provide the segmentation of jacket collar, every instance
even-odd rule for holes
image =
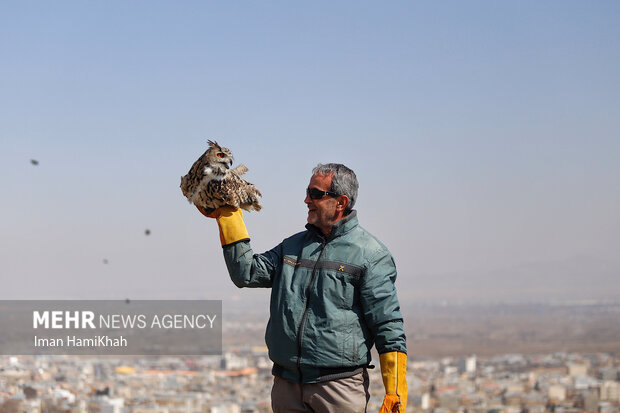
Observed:
[[[338,221],[333,225],[329,237],[325,238],[325,236],[319,228],[311,224],[306,224],[306,228],[322,239],[329,240],[340,236],[345,234],[354,228],[358,225],[357,213],[356,210],[352,210],[349,214]]]

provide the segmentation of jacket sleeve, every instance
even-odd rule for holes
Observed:
[[[254,254],[250,245],[249,239],[223,246],[223,251],[224,257],[230,277],[234,284],[240,288],[246,287],[255,288],[271,288],[273,283],[273,278],[281,264],[281,244],[271,250],[261,254]]]
[[[362,279],[360,296],[366,324],[375,338],[375,345],[379,354],[395,351],[406,353],[406,340],[400,307],[396,292],[395,283],[397,273],[393,257],[386,251],[381,251],[369,261]]]

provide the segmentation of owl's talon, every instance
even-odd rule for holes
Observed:
[[[211,215],[215,210],[216,209],[210,208],[206,208],[196,205],[195,205],[199,212],[205,216],[210,218],[214,216],[211,216]]]

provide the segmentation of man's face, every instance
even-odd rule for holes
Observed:
[[[337,211],[338,202],[336,198],[326,195],[320,199],[312,200],[308,194],[304,201],[308,207],[308,213],[307,222],[319,228],[324,234],[329,235],[332,227],[342,216],[342,212]],[[331,186],[333,174],[325,175],[316,174],[311,177],[308,188],[315,188],[324,191],[329,191]]]

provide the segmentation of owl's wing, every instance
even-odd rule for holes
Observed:
[[[190,202],[193,202],[192,199],[195,195],[195,193],[198,189],[204,175],[203,171],[204,167],[203,166],[206,153],[205,153],[195,161],[190,169],[186,175],[181,178],[181,182],[180,187],[183,194],[187,197]]]
[[[238,175],[241,175],[247,172],[248,170],[248,168],[244,165],[240,165],[238,166],[232,170],[230,171]]]
[[[244,179],[234,172],[230,171],[222,182],[221,194],[227,204],[249,210],[251,209],[258,210],[261,208],[259,201],[261,194],[255,186]]]

